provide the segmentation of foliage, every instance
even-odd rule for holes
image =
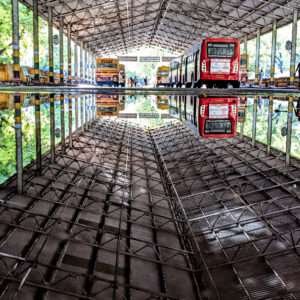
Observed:
[[[5,110],[0,111],[0,184],[15,173],[15,132],[13,127],[14,123],[14,114],[13,110]]]
[[[21,65],[25,65],[31,67],[33,67],[33,20],[32,22],[33,15],[32,11],[24,5],[20,3],[19,4],[19,15],[20,37],[20,63]]]
[[[0,0],[0,32],[1,36],[0,41],[0,49],[4,51],[0,55],[0,63],[10,63],[12,62],[11,58],[12,54],[12,47],[10,46],[12,41],[11,34],[12,34],[11,9],[11,2],[8,0]]]
[[[287,125],[287,101],[274,100],[273,108],[272,121],[273,122],[272,129],[272,140],[271,145],[272,147],[281,151],[285,151],[286,143],[286,137],[282,135],[282,131]],[[258,102],[257,116],[256,129],[256,140],[264,144],[268,143],[267,142],[267,135],[268,103],[268,99],[259,99]],[[292,137],[291,154],[296,157],[300,159],[300,147],[299,143],[300,133],[300,122],[297,117],[293,113],[292,133]],[[252,136],[253,105],[253,99],[248,97],[246,112],[246,116],[244,126],[244,135],[251,138]]]

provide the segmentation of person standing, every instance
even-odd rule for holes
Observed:
[[[137,85],[137,77],[135,75],[133,82],[134,80],[134,87],[138,86]]]

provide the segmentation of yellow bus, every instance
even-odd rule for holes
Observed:
[[[96,99],[97,113],[97,117],[110,116],[118,116],[120,110],[119,95],[97,94]]]
[[[125,65],[123,64],[119,64],[119,84],[121,87],[125,87],[126,80],[125,71]]]
[[[157,96],[157,108],[161,110],[165,110],[169,109],[169,101],[168,96]]]
[[[119,84],[119,63],[118,59],[108,58],[96,58],[96,84],[102,86],[106,85],[111,86],[118,86]]]
[[[169,73],[170,69],[169,66],[160,66],[159,68],[158,66],[156,77],[156,86],[168,86],[169,84]]]

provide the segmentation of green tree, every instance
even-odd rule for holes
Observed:
[[[12,32],[11,11],[11,2],[8,0],[0,0],[0,31],[1,35],[0,42],[0,63],[11,63],[12,61],[11,56],[12,58],[12,49],[11,45],[12,41]]]

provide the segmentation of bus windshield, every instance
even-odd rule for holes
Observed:
[[[158,76],[168,76],[169,74],[169,72],[165,71],[159,71],[158,74]]]
[[[208,43],[207,52],[208,57],[213,57],[230,58],[234,56],[234,52],[235,44],[233,43]]]
[[[232,129],[231,122],[230,120],[206,120],[205,125],[205,133],[208,134],[222,134],[231,133]]]
[[[100,107],[99,106],[98,111],[103,112],[117,112],[117,108],[115,107]]]
[[[108,63],[109,62],[105,63],[99,63],[97,64],[97,68],[112,68],[116,69],[117,68],[117,64],[112,63]]]

